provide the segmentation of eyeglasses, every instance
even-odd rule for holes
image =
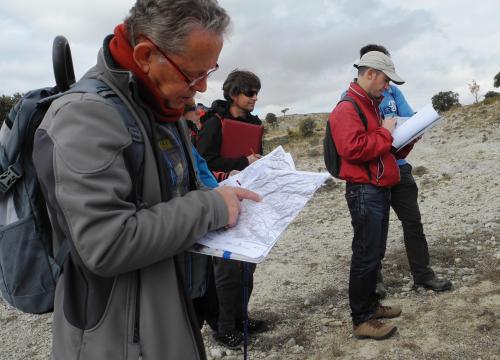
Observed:
[[[161,54],[179,74],[190,88],[207,78],[214,72],[218,70],[219,66],[218,64],[213,68],[207,71],[207,73],[199,77],[194,79],[190,79],[179,67],[175,62],[171,59],[150,39],[147,36],[143,35],[141,35],[145,38],[152,44],[155,46],[155,47]]]
[[[256,95],[258,95],[259,90],[247,89],[246,89],[241,92],[241,93],[248,97],[252,97]]]

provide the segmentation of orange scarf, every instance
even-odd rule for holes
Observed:
[[[165,100],[155,85],[142,70],[138,67],[133,58],[133,49],[130,44],[127,36],[125,24],[119,24],[114,31],[114,35],[109,44],[110,51],[113,58],[123,69],[131,71],[138,80],[141,87],[141,93],[144,100],[151,106],[157,120],[163,122],[175,122],[180,118],[183,113],[183,108],[178,109],[174,109],[167,106]]]

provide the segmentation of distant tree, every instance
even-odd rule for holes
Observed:
[[[5,95],[1,95],[0,98],[0,125],[4,123],[3,122],[11,108],[19,101],[22,96],[22,94],[18,93],[16,93],[11,96]]]
[[[277,122],[277,116],[273,113],[268,113],[265,118],[265,120],[270,126],[274,128],[277,127],[278,123]]]
[[[494,78],[494,86],[495,88],[500,87],[500,71],[499,74],[498,72]]]
[[[451,91],[446,91],[448,92],[440,92],[432,97],[432,103],[434,108],[439,111],[446,111],[456,105],[460,105],[459,100],[459,94],[455,92]]]
[[[470,92],[474,97],[474,103],[477,104],[479,100],[479,93],[480,85],[478,85],[474,79],[473,79],[471,84],[468,84]]]
[[[484,96],[485,100],[486,99],[497,97],[500,96],[500,93],[499,93],[495,91],[488,91]]]
[[[282,112],[284,117],[286,116],[286,112],[290,109],[289,108],[285,108],[280,111]]]
[[[313,134],[316,127],[316,124],[313,118],[308,117],[301,120],[300,119],[299,128],[299,132],[303,137],[307,137],[312,135]]]

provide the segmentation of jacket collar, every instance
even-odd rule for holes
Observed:
[[[218,99],[220,100],[215,100],[212,104],[211,108],[211,112],[218,114],[221,118],[238,120],[244,122],[252,124],[260,125],[263,123],[257,115],[252,115],[251,113],[247,113],[245,117],[234,117],[230,112],[230,104],[226,100],[222,100]],[[200,121],[205,122],[210,117],[206,117]]]
[[[137,82],[131,71],[121,69],[111,56],[108,45],[113,35],[109,35],[104,40],[103,46],[99,51],[96,65],[87,72],[83,77],[88,78],[97,78],[107,83],[111,88],[129,96],[133,94],[138,95]]]
[[[347,95],[357,98],[359,101],[367,105],[372,105],[378,107],[383,97],[379,99],[374,99],[369,96],[366,92],[357,82],[353,81],[352,83],[351,81],[349,88],[347,92]]]

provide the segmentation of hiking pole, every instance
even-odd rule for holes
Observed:
[[[248,360],[248,304],[249,298],[248,294],[249,290],[249,265],[247,262],[243,262],[243,276],[244,280],[243,295],[243,327],[244,339],[243,348],[244,360]]]

